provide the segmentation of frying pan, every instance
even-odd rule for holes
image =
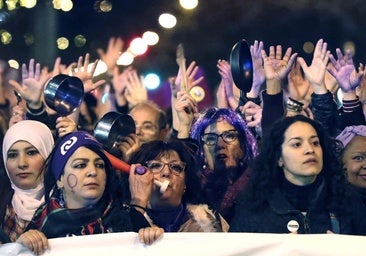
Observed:
[[[135,133],[136,128],[134,121],[130,115],[124,114],[117,112],[112,111],[105,114],[97,123],[94,129],[94,137],[110,151],[121,138],[127,136],[128,134]]]
[[[55,111],[61,116],[66,116],[70,114],[76,110],[80,105],[84,96],[84,87],[82,81],[77,77],[61,74],[53,77],[46,85],[44,91],[45,101],[48,106]]]
[[[127,134],[135,133],[136,128],[134,121],[130,115],[124,114],[117,112],[112,111],[105,114],[97,123],[94,129],[94,137],[108,150],[104,152],[112,164],[113,167],[121,171],[128,173],[130,166],[126,163],[115,156],[119,151],[118,147],[118,143],[122,137],[129,135]]]
[[[231,50],[230,59],[231,70],[234,83],[235,83],[236,87],[242,91],[244,95],[251,90],[252,85],[253,81],[253,64],[249,46],[245,39],[242,39],[235,44]]]

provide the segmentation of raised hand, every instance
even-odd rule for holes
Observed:
[[[189,92],[194,86],[196,86],[205,78],[202,76],[196,79],[196,75],[199,69],[198,65],[197,67],[195,61],[192,61],[186,70],[185,74],[187,78],[187,87]],[[174,82],[175,82],[175,93],[181,90],[182,73],[181,70],[179,70]]]
[[[296,58],[297,53],[292,53],[292,48],[290,47],[286,50],[285,55],[282,56],[282,46],[277,44],[276,50],[274,46],[270,46],[269,57],[264,50],[261,51],[264,62],[264,68],[266,80],[281,80],[286,78]]]
[[[343,92],[347,92],[354,91],[360,84],[363,76],[364,70],[364,65],[360,64],[358,71],[355,69],[351,52],[350,50],[346,50],[345,57],[339,48],[336,49],[337,61],[331,53],[330,60],[333,65],[334,69],[328,69],[329,73],[333,75],[336,79],[339,85]]]
[[[288,76],[289,96],[294,99],[300,101],[304,100],[309,91],[311,87],[311,85],[309,81],[305,78],[303,76],[300,65],[297,63],[295,63],[292,68]]]
[[[22,84],[20,84],[14,80],[9,80],[9,84],[13,86],[14,88],[21,96],[26,102],[30,108],[35,109],[39,109],[42,105],[42,99],[41,99],[43,92],[44,87],[46,82],[50,77],[46,75],[41,77],[41,67],[39,63],[35,63],[35,59],[30,59],[28,69],[26,64],[22,64]]]
[[[261,86],[264,82],[266,77],[265,78],[265,73],[263,65],[262,53],[263,47],[264,45],[262,41],[259,41],[255,40],[253,45],[250,46],[250,50],[252,58],[253,64],[253,82],[251,90],[248,94],[248,97],[255,98],[259,95],[259,93]]]
[[[234,86],[233,78],[232,76],[230,63],[225,60],[218,60],[217,65],[219,75],[220,73],[221,79],[221,83],[219,84],[222,84],[224,89],[226,100],[228,102],[229,106],[232,110],[236,109],[238,105],[238,100],[235,98],[233,86]]]
[[[100,80],[95,83],[93,83],[93,77],[98,61],[98,60],[93,63],[89,69],[90,59],[90,55],[91,54],[87,53],[83,59],[83,55],[79,57],[76,68],[72,70],[72,75],[78,77],[83,83],[85,92],[89,92],[97,88],[101,85],[105,83],[105,80]]]
[[[327,50],[327,43],[320,39],[318,41],[314,50],[312,62],[310,66],[308,66],[303,58],[299,57],[297,60],[304,72],[306,78],[312,85],[315,93],[319,94],[323,94],[327,92],[327,90],[324,83],[324,79],[327,65],[329,60],[330,51]]]
[[[126,90],[124,91],[124,95],[128,102],[130,106],[133,106],[140,102],[144,101],[148,99],[148,95],[147,90],[143,82],[142,78],[140,78],[138,74],[136,69],[129,69],[127,73],[126,74]]]
[[[123,40],[119,37],[115,38],[116,37],[111,37],[109,40],[108,46],[106,52],[102,49],[101,48],[97,49],[97,53],[98,53],[100,59],[105,63],[107,67],[110,72],[113,72],[113,70],[116,66],[116,63],[122,52],[124,44]]]

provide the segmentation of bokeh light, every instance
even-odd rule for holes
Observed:
[[[85,46],[86,42],[86,38],[82,35],[80,34],[76,36],[75,35],[74,42],[75,46],[77,47],[81,47]]]
[[[27,8],[32,8],[36,6],[37,2],[37,0],[20,0],[20,6]]]
[[[170,29],[176,26],[177,20],[175,16],[171,14],[167,13],[164,13],[160,15],[158,20],[160,25],[165,28]]]
[[[154,73],[148,73],[145,77],[144,75],[143,83],[145,87],[149,90],[154,90],[158,88],[160,84],[160,79],[158,75]]]
[[[20,65],[19,65],[18,61],[14,60],[15,59],[11,59],[7,61],[9,62],[8,63],[10,67],[15,69],[19,69]]]
[[[61,4],[60,6],[61,10],[65,12],[69,12],[73,7],[73,2],[70,0],[61,0]]]
[[[127,51],[127,52],[122,53],[118,59],[117,61],[117,65],[122,65],[127,66],[133,63],[134,59],[134,57],[132,53]]]
[[[0,30],[1,42],[5,45],[10,44],[12,40],[12,36],[8,31],[4,30]]]
[[[306,53],[311,54],[314,50],[314,45],[313,43],[308,41],[307,43],[306,41],[303,45],[303,51]]]
[[[29,46],[33,44],[34,44],[35,38],[34,40],[34,35],[29,33],[25,33],[27,34],[24,34],[24,40],[26,45]]]
[[[95,69],[93,76],[97,76],[106,72],[107,72],[108,68],[106,64],[103,61],[99,60]],[[90,70],[94,64],[95,63],[90,63],[88,67],[88,70]]]
[[[112,9],[112,3],[107,0],[103,0],[102,2],[101,0],[99,7],[102,12],[110,12]]]
[[[135,55],[135,56],[144,54],[147,50],[148,47],[146,42],[143,39],[139,37],[133,39],[130,44],[129,51],[130,49],[131,53]]]
[[[58,49],[63,50],[67,49],[69,46],[69,41],[68,39],[64,37],[61,37],[57,39],[57,45]]]
[[[343,52],[347,51],[345,50],[350,50],[352,55],[353,56],[354,56],[356,51],[354,42],[350,41],[346,41],[343,45]]]
[[[146,43],[148,45],[153,46],[151,45],[156,45],[158,43],[159,39],[159,37],[157,33],[151,31],[147,31],[143,33],[142,38]]]
[[[196,8],[198,4],[198,0],[179,0],[180,5],[185,9],[189,9],[188,10]]]

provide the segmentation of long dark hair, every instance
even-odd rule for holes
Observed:
[[[178,154],[181,161],[186,163],[185,174],[185,178],[186,190],[183,196],[182,201],[188,203],[196,204],[205,202],[203,195],[201,191],[201,187],[199,178],[196,172],[197,164],[194,156],[194,152],[183,142],[177,139],[173,139],[166,142],[158,140],[145,143],[141,146],[140,150],[131,156],[130,163],[141,163],[143,166],[148,160],[152,160],[164,155],[172,151],[176,152]]]
[[[275,122],[262,141],[259,155],[253,165],[253,170],[245,196],[251,203],[246,207],[251,207],[259,209],[265,205],[268,199],[278,185],[278,181],[279,175],[283,172],[282,168],[278,166],[278,161],[282,154],[281,147],[285,138],[285,133],[290,126],[297,122],[301,122],[309,124],[314,128],[317,133],[323,153],[323,168],[319,176],[324,178],[328,185],[327,199],[328,205],[328,209],[337,212],[337,210],[342,208],[342,200],[345,190],[346,178],[341,164],[338,147],[335,139],[331,138],[321,126],[319,123],[302,115],[290,117],[286,117]]]

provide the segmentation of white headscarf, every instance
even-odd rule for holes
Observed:
[[[24,120],[15,124],[8,129],[4,137],[3,144],[3,158],[6,172],[9,177],[14,193],[12,200],[12,205],[17,215],[24,220],[30,221],[35,211],[44,201],[44,186],[43,181],[39,183],[36,188],[24,190],[17,187],[10,178],[8,170],[6,166],[7,156],[8,151],[15,142],[21,141],[25,141],[31,144],[39,151],[41,156],[46,160],[52,149],[54,144],[54,140],[50,129],[44,124],[40,122],[31,120]]]

